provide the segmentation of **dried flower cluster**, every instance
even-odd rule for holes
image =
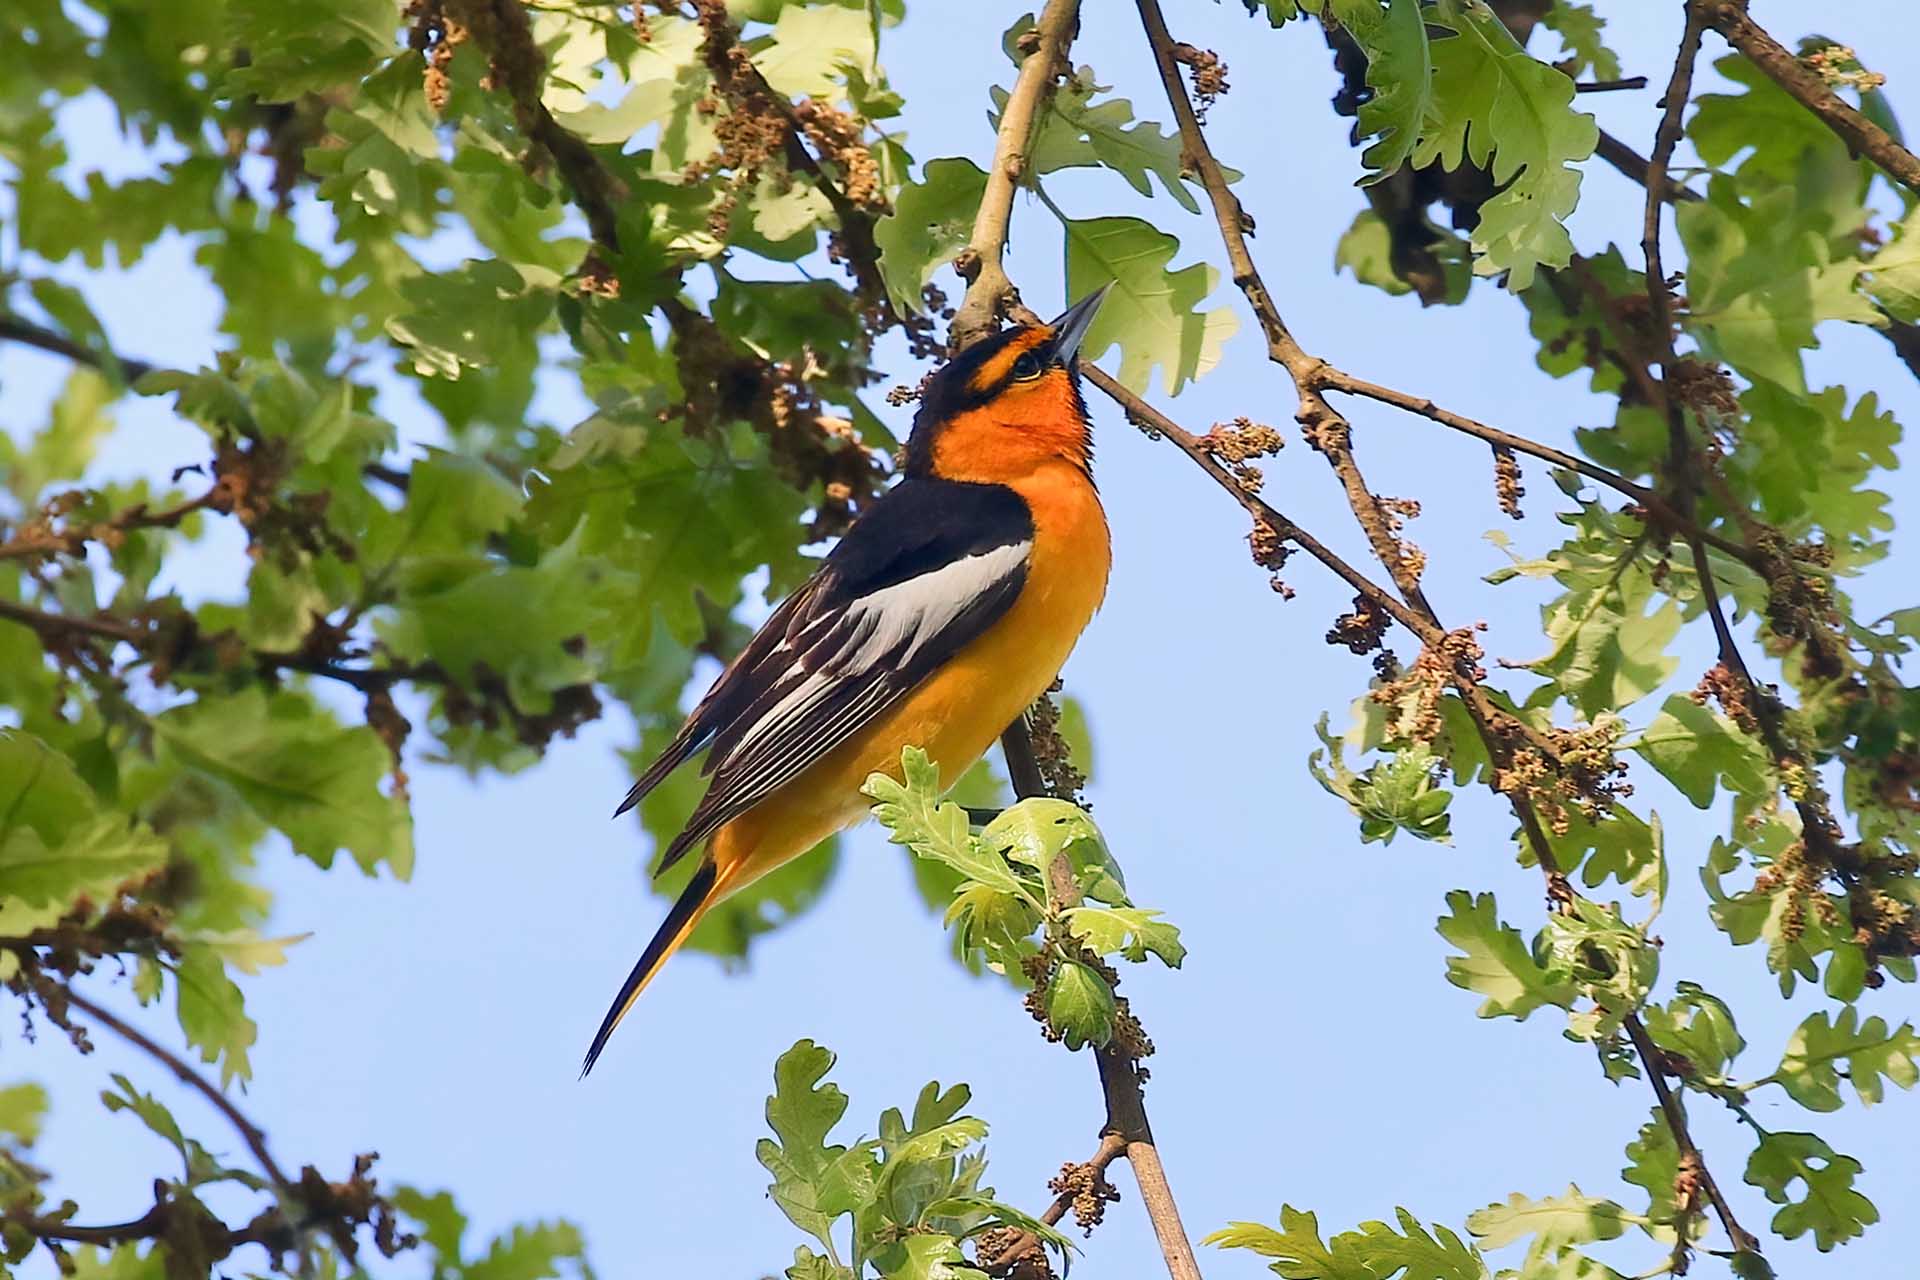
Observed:
[[[1217,423],[1197,440],[1201,447],[1225,468],[1246,492],[1258,494],[1264,483],[1264,476],[1260,468],[1252,464],[1255,459],[1275,455],[1285,446],[1284,436],[1270,426],[1240,415],[1231,424]]]

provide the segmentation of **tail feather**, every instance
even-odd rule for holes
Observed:
[[[582,1079],[592,1070],[614,1030],[667,959],[678,950],[719,895],[720,886],[716,863],[709,857],[701,863],[638,960],[609,1009],[586,1055],[581,1072]]]

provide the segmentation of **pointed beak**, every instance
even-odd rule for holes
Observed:
[[[1069,369],[1073,367],[1080,348],[1102,303],[1113,287],[1111,282],[1072,306],[1049,325],[1053,333],[1051,352],[1053,358]]]

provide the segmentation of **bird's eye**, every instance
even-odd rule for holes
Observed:
[[[1012,367],[1012,376],[1018,380],[1029,380],[1039,376],[1043,370],[1043,363],[1037,355],[1031,352],[1027,352],[1020,355],[1015,361]]]

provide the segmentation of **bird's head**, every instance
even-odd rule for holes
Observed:
[[[1092,448],[1086,405],[1079,388],[1077,354],[1110,285],[1081,300],[1050,324],[1013,326],[975,344],[935,372],[923,391],[906,452],[906,473],[985,483],[1008,483],[1049,464],[1063,462],[1090,473]]]

